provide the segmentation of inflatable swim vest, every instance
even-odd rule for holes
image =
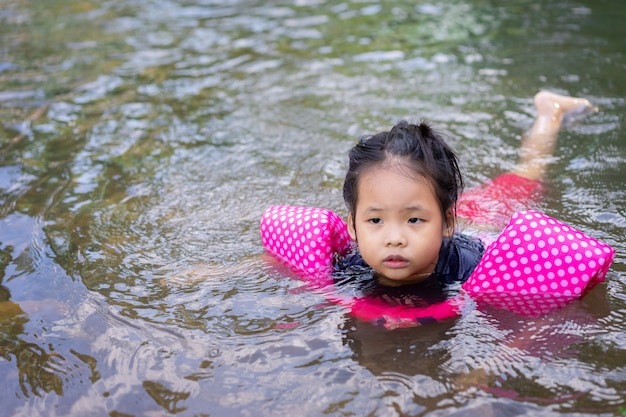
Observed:
[[[608,245],[540,212],[526,211],[515,213],[499,236],[489,244],[477,266],[462,287],[461,294],[442,302],[422,308],[392,305],[373,297],[348,297],[335,290],[333,275],[333,256],[346,254],[352,245],[345,222],[335,213],[327,209],[296,206],[270,206],[263,215],[260,224],[262,243],[268,252],[290,268],[313,289],[319,289],[330,300],[347,308],[353,317],[389,328],[409,327],[459,316],[466,294],[478,303],[483,302],[527,316],[539,316],[561,307],[582,296],[603,280],[616,252]]]

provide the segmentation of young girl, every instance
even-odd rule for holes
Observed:
[[[516,169],[465,193],[457,156],[439,135],[425,123],[415,125],[402,121],[390,130],[362,138],[349,153],[349,165],[343,188],[343,195],[349,212],[347,224],[334,213],[324,209],[287,206],[272,206],[265,212],[261,221],[262,242],[270,253],[290,266],[312,287],[323,290],[329,299],[348,308],[353,316],[391,328],[411,326],[452,317],[458,314],[463,301],[457,297],[450,297],[459,287],[451,284],[464,282],[477,275],[467,294],[476,294],[476,288],[488,288],[512,309],[526,309],[541,312],[581,295],[587,282],[601,282],[612,258],[612,250],[596,241],[591,243],[600,259],[577,265],[584,257],[593,256],[587,241],[573,242],[574,238],[586,240],[583,234],[569,232],[559,238],[568,240],[570,244],[557,244],[552,234],[571,229],[539,214],[526,213],[523,228],[542,226],[531,234],[524,232],[525,245],[520,238],[513,238],[512,246],[495,256],[494,263],[487,259],[495,252],[491,245],[485,254],[485,242],[457,232],[457,223],[502,229],[517,211],[528,210],[540,193],[542,177],[556,146],[559,131],[566,118],[591,112],[593,108],[586,99],[563,96],[544,91],[537,94],[534,99],[538,114],[531,129],[523,141]],[[545,233],[545,241],[536,240],[539,246],[549,243],[552,247],[534,254],[532,239],[542,239]],[[570,289],[566,273],[577,288]],[[516,299],[527,294],[528,300]],[[581,278],[571,275],[579,271]]]
[[[531,129],[522,143],[519,162],[514,172],[503,174],[487,184],[463,194],[463,181],[456,155],[439,134],[424,123],[416,125],[401,121],[389,131],[362,138],[349,152],[349,166],[343,188],[344,199],[349,211],[348,228],[350,236],[357,245],[358,251],[336,262],[336,269],[350,268],[355,265],[371,267],[379,284],[386,286],[401,286],[435,280],[441,285],[465,281],[475,268],[485,249],[480,241],[455,232],[458,217],[463,223],[480,224],[503,227],[515,211],[527,209],[537,196],[546,166],[556,147],[558,133],[565,118],[578,113],[585,113],[593,109],[587,100],[542,91],[533,98],[538,114]]]

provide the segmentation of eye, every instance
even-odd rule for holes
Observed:
[[[382,219],[378,218],[372,218],[368,220],[370,222],[368,223],[376,224],[380,224],[382,223]]]
[[[413,217],[408,220],[409,225],[410,224],[417,224],[423,221],[422,220],[422,219],[414,217]]]

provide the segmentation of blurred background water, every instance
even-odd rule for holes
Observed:
[[[626,5],[623,0],[453,0],[413,1],[103,0],[0,0],[0,416],[162,416],[231,416],[606,415],[626,415],[626,193],[625,189]],[[259,215],[272,203],[327,207],[345,216],[340,190],[348,151],[359,135],[388,128],[401,118],[431,121],[460,153],[470,186],[512,168],[521,135],[534,118],[532,96],[540,89],[587,97],[601,110],[563,132],[548,178],[541,210],[611,244],[618,252],[605,282],[580,302],[536,321],[497,310],[473,309],[451,322],[391,332],[351,320],[339,306],[330,305],[264,258],[258,230]]]

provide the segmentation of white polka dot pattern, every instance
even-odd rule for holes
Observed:
[[[288,265],[296,271],[304,274],[303,278],[310,280],[319,280],[328,275],[332,267],[333,254],[337,252],[342,253],[351,245],[346,223],[338,215],[327,209],[295,206],[272,206],[266,210],[262,217],[260,226],[262,242],[265,248],[274,256]]]
[[[582,296],[595,285],[603,280],[614,257],[614,249],[607,245],[563,223],[536,211],[517,212],[497,239],[489,246],[473,273],[463,286],[464,290],[477,301],[481,301],[528,316],[538,316],[561,307]]]

